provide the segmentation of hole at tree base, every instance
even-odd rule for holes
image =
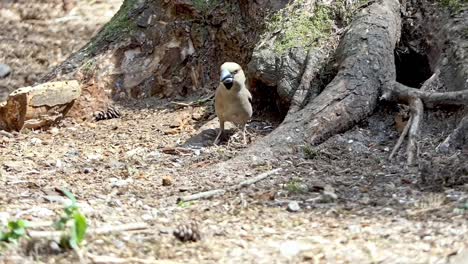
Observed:
[[[289,106],[283,102],[278,94],[276,86],[269,86],[262,82],[254,79],[250,81],[251,92],[253,101],[252,103],[253,109],[253,117],[252,119],[269,121],[273,124],[278,125],[283,121],[287,113]]]
[[[396,74],[396,80],[400,83],[410,87],[419,88],[433,73],[431,69],[427,55],[419,53],[410,48],[404,46],[396,47],[394,54],[395,58]]]

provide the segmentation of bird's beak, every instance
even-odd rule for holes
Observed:
[[[233,86],[233,83],[234,79],[232,75],[229,71],[225,69],[226,70],[222,70],[220,79],[221,81],[228,90]]]

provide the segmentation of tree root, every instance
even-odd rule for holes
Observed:
[[[408,133],[410,127],[412,122],[412,115],[409,120],[407,122],[404,129],[391,153],[389,157],[390,160],[392,160],[396,153],[399,149],[405,138]]]
[[[447,153],[451,150],[455,149],[461,146],[467,142],[468,126],[468,115],[466,115],[460,122],[453,132],[438,146],[437,145],[436,151],[440,152],[441,153]]]
[[[396,144],[389,158],[392,159],[396,153],[406,135],[409,131],[408,139],[407,154],[407,164],[411,166],[417,164],[418,148],[418,141],[420,134],[420,129],[424,111],[424,107],[428,107],[442,105],[468,105],[468,90],[464,90],[455,92],[432,92],[426,91],[434,87],[438,79],[439,71],[436,71],[430,78],[426,80],[420,89],[409,87],[397,82],[381,96],[381,100],[390,100],[409,104],[411,111],[411,116],[409,121]],[[445,153],[453,145],[455,141],[460,142],[468,129],[468,116],[462,119],[462,120],[457,128],[437,149]]]
[[[421,124],[423,117],[423,111],[424,107],[421,99],[417,98],[410,101],[411,117],[412,120],[410,129],[409,130],[407,152],[407,165],[413,165],[417,162],[418,152],[418,143],[420,135],[420,130]]]
[[[288,114],[293,113],[299,111],[310,89],[311,83],[313,79],[315,74],[315,70],[314,68],[315,64],[313,63],[314,49],[310,48],[308,51],[304,69],[299,86],[295,91],[291,101],[291,104],[289,108]]]
[[[399,102],[403,102],[409,104],[414,98],[418,98],[422,100],[425,106],[429,108],[442,105],[452,105],[459,106],[468,105],[468,90],[464,90],[453,92],[430,92],[439,80],[439,76],[440,72],[436,71],[430,78],[426,80],[420,89],[409,87],[398,82],[394,82],[393,86],[386,90],[381,97],[381,100],[395,101]]]

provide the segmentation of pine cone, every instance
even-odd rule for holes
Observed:
[[[104,111],[95,112],[94,115],[94,117],[95,121],[108,120],[108,119],[117,118],[121,117],[121,113],[115,108],[111,106]]]
[[[178,226],[177,227],[174,231],[173,233],[176,238],[183,242],[187,242],[191,241],[194,242],[198,241],[202,238],[198,229],[198,225],[194,222],[193,222],[186,224],[182,224]]]

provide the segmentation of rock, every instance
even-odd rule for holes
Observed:
[[[325,203],[331,203],[335,202],[338,198],[338,197],[335,193],[331,192],[324,191],[321,196],[320,202]]]
[[[0,64],[0,79],[7,77],[11,73],[11,69],[8,65],[4,64]]]
[[[293,202],[289,202],[287,209],[290,212],[296,212],[300,211],[301,208],[300,207],[299,203],[296,201],[291,201]]]
[[[112,187],[124,187],[128,185],[133,182],[133,180],[132,178],[124,179],[126,180],[115,178],[111,178],[109,179]]]
[[[32,145],[37,145],[35,146],[40,145],[42,144],[42,140],[38,138],[32,138],[30,141]]]
[[[0,212],[0,226],[6,226],[10,218],[10,217],[9,213],[4,212]]]
[[[13,131],[19,131],[23,128],[27,128],[36,129],[49,126],[58,122],[65,116],[73,105],[75,101],[81,94],[81,87],[78,81],[61,81],[45,83],[35,86],[19,88],[11,93],[8,97],[5,103],[0,104],[0,130]]]
[[[136,159],[138,160],[140,155],[141,156],[144,152],[145,154],[146,149],[142,147],[138,147],[136,148],[126,152],[125,155],[126,158],[129,159]]]
[[[58,169],[62,169],[63,167],[63,162],[59,159],[57,159],[55,163],[55,167]]]
[[[250,62],[247,67],[248,72],[256,79],[261,81],[263,83],[268,86],[276,86],[278,77],[277,69],[276,56],[272,49],[259,49],[253,52],[252,58]]]
[[[325,185],[324,190],[320,198],[320,202],[323,203],[330,203],[335,202],[338,198],[337,194],[335,192],[334,188],[330,185]]]
[[[287,53],[281,56],[280,65],[278,65],[279,73],[280,78],[278,79],[277,90],[280,97],[284,100],[289,101],[292,97],[294,89],[299,86],[302,77],[302,73],[305,62],[306,61],[307,53],[303,48],[295,48]],[[317,66],[319,61],[317,60]]]
[[[250,75],[255,82],[259,82],[269,87],[276,88],[278,94],[282,102],[290,102],[294,94],[295,90],[299,85],[301,81],[303,72],[308,55],[308,51],[303,48],[294,48],[283,54],[276,54],[273,47],[259,46],[253,52],[252,58],[247,67],[248,75]],[[317,49],[312,52],[309,61],[313,69],[319,69],[326,55],[318,49]]]
[[[173,183],[173,178],[170,176],[164,176],[162,180],[162,185],[165,186],[171,186]]]
[[[88,156],[87,154],[86,161],[90,163],[96,162],[102,160],[102,158],[103,158],[101,154],[89,154]]]
[[[59,129],[56,127],[54,127],[50,129],[49,132],[53,135],[57,135],[59,133]]]

